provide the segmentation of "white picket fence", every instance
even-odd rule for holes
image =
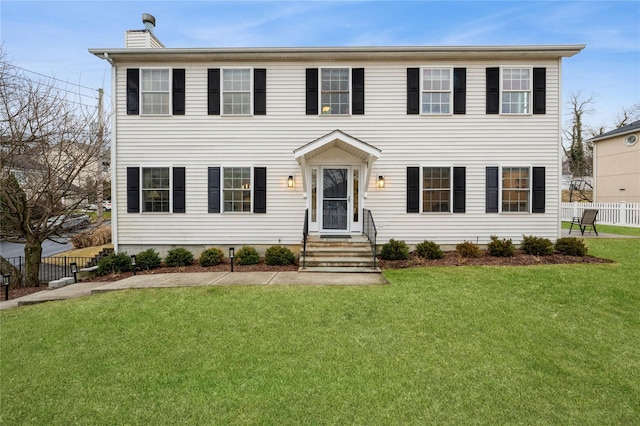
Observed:
[[[602,224],[635,227],[640,227],[640,203],[628,203],[624,202],[614,203],[580,203],[576,202],[568,203],[563,202],[561,206],[561,215],[562,221],[570,221],[575,217],[581,217],[584,209],[598,209],[598,214],[596,224]]]

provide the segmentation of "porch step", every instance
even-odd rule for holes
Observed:
[[[380,273],[379,268],[373,268],[374,264],[370,245],[366,237],[359,235],[354,235],[349,238],[334,237],[330,238],[315,235],[308,238],[306,246],[306,254],[301,255],[299,264],[304,266],[299,268],[299,272],[342,272],[346,273],[363,272],[367,272]]]

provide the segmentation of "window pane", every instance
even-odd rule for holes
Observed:
[[[238,115],[249,115],[251,112],[251,74],[249,69],[223,69],[223,114]]]
[[[223,175],[223,207],[225,212],[251,212],[251,180],[250,176],[251,172],[251,168],[224,168]]]
[[[143,212],[169,212],[170,185],[169,178],[169,168],[164,167],[160,168],[142,168],[142,198]]]
[[[450,212],[450,168],[446,167],[423,167],[423,212]]]
[[[423,70],[422,114],[449,114],[451,110],[450,108],[451,100],[451,70],[447,68],[428,68]]]
[[[502,112],[506,114],[528,114],[530,111],[529,101],[530,103],[531,75],[531,70],[527,68],[508,68],[503,70],[502,75]]]
[[[169,73],[169,69],[143,69],[141,72],[141,108],[142,114],[169,114],[169,92],[170,88]]]
[[[345,115],[349,114],[349,69],[321,69],[321,114],[338,114]]]
[[[502,211],[507,212],[529,212],[529,168],[524,168],[504,167],[502,171]]]

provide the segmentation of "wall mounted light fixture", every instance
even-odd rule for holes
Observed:
[[[287,181],[287,187],[289,188],[293,188],[295,185],[294,177],[293,175],[289,175]]]
[[[384,176],[380,175],[381,176],[378,176],[377,184],[378,188],[385,188],[385,180]]]

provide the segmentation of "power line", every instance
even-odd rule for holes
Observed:
[[[11,77],[30,82],[37,83],[48,88],[76,95],[93,99],[99,99],[93,94],[89,95],[56,86],[44,83],[39,81],[37,82],[27,77],[22,76],[17,74],[9,74]]]
[[[98,89],[89,87],[87,86],[80,85],[80,84],[67,81],[53,77],[37,72],[24,68],[20,67],[10,63],[2,61],[0,61],[0,63],[9,66],[34,74],[50,79],[58,81],[64,83],[73,85],[90,90],[95,91],[99,90]]]

